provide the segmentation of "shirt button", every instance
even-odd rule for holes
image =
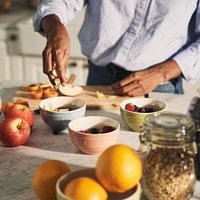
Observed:
[[[139,4],[142,6],[144,5],[144,0],[140,0]]]

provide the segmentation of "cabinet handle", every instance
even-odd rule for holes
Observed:
[[[72,62],[68,65],[71,67],[76,67],[77,65],[77,63],[76,62]]]
[[[84,64],[83,67],[84,68],[88,68],[88,64]]]
[[[17,41],[18,37],[16,34],[12,34],[9,36],[9,40],[12,41]]]

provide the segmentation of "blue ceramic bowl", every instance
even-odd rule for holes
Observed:
[[[60,96],[61,97],[55,97],[42,100],[39,104],[40,115],[43,120],[52,130],[57,132],[62,131],[67,131],[69,122],[75,119],[80,118],[85,116],[86,108],[86,103],[82,100],[77,98]]]

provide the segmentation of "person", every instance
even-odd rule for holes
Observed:
[[[184,93],[182,85],[182,78],[193,84],[199,80],[200,76],[200,5],[198,0],[179,0],[175,1],[145,0],[128,0],[124,1],[118,0],[64,0],[60,1],[52,0],[41,0],[33,17],[33,22],[34,30],[38,32],[47,38],[47,42],[43,52],[43,71],[48,77],[51,83],[56,86],[55,77],[51,72],[56,65],[56,71],[61,84],[64,85],[67,79],[66,68],[70,55],[70,39],[66,28],[69,21],[73,19],[79,11],[86,7],[86,11],[84,21],[78,36],[81,46],[82,53],[88,58],[89,68],[89,72],[87,82],[88,85],[108,85],[109,89],[114,90],[118,95],[138,96],[145,95],[152,91],[159,92],[175,93],[180,94]]]

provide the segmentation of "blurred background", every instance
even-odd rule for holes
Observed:
[[[32,17],[38,4],[39,0],[0,0],[0,62],[1,60],[0,69],[0,82],[7,81],[32,82],[32,83],[43,82],[48,82],[47,76],[43,74],[42,69],[42,62],[41,55],[46,43],[46,39],[37,33],[33,31],[32,21]],[[75,72],[76,76],[74,83],[80,85],[85,85],[88,71],[87,59],[82,55],[77,37],[80,28],[84,18],[84,10],[76,16],[76,17],[67,27],[71,40],[71,50],[70,54],[71,56],[67,72],[69,75]],[[200,95],[200,81],[193,86],[188,83],[184,80],[184,86],[185,94],[192,95]]]
[[[36,9],[39,0],[0,0],[0,62],[1,60],[0,69],[0,82],[7,80],[27,82],[48,82],[47,76],[43,74],[42,69],[42,62],[41,55],[46,43],[46,39],[37,33],[33,31],[32,21],[32,17]],[[82,55],[77,35],[81,26],[84,16],[84,9],[67,27],[71,40],[71,57],[68,68],[68,74],[75,73],[76,75],[75,84],[84,85],[86,84],[86,79],[88,71],[88,67],[86,58]]]

